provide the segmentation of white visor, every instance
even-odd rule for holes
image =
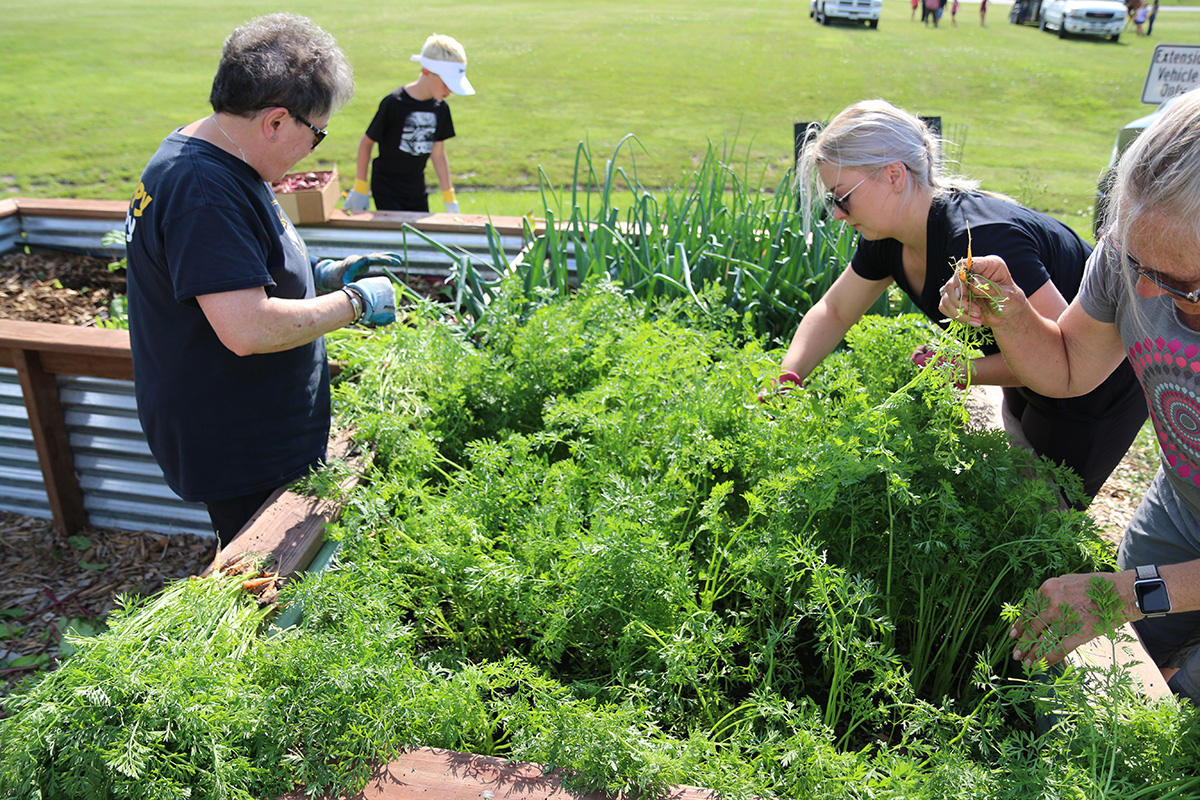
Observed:
[[[465,96],[475,94],[475,90],[466,76],[466,64],[461,62],[436,60],[419,55],[412,55],[409,60],[419,62],[422,68],[439,76],[452,93]]]

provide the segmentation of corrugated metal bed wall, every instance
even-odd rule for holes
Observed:
[[[205,506],[183,502],[169,489],[149,451],[137,416],[132,382],[60,375],[56,380],[89,525],[130,530],[151,530],[164,533],[185,532],[212,535]],[[15,369],[0,368],[0,509],[49,519],[51,514]]]

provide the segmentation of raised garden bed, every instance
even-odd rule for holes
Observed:
[[[55,530],[51,520],[0,511],[0,696],[32,673],[50,667],[70,648],[64,646],[63,636],[71,627],[84,633],[99,630],[115,605],[116,596],[147,597],[174,581],[200,574],[212,560],[212,539],[192,535],[88,528],[68,537]]]
[[[128,618],[117,638],[93,643],[14,709],[0,775],[36,764],[44,796],[71,796],[101,785],[115,796],[133,796],[145,786],[210,798],[369,787],[364,797],[409,797],[409,790],[502,797],[534,772],[501,769],[504,760],[532,761],[565,780],[560,789],[664,795],[693,783],[729,796],[878,797],[1012,797],[1061,794],[1068,788],[1194,792],[1200,780],[1179,772],[1198,748],[1186,718],[1162,708],[1137,732],[1110,727],[1113,719],[1147,719],[1144,703],[1124,687],[1107,705],[1068,680],[1038,702],[1067,703],[1070,711],[1053,740],[1036,738],[1033,696],[1047,693],[1006,661],[996,605],[1053,571],[1094,560],[1103,549],[1079,519],[1060,518],[1047,484],[1027,481],[1028,462],[996,439],[958,434],[950,394],[926,380],[911,398],[906,321],[866,330],[801,394],[770,408],[753,401],[775,364],[752,342],[735,341],[682,307],[641,319],[614,294],[592,285],[585,297],[534,311],[527,297],[492,297],[492,315],[467,338],[445,319],[421,319],[338,349],[348,371],[338,402],[380,454],[368,490],[350,493],[334,536],[344,544],[336,569],[310,576],[291,590],[306,612],[298,630],[259,637],[260,618],[228,601],[229,581],[185,582],[161,619]],[[214,637],[205,608],[232,614]],[[142,655],[131,661],[112,649],[122,638]],[[158,632],[150,649],[134,634],[142,624]],[[1147,745],[1163,761],[1141,764],[1137,755]],[[204,752],[203,766],[175,755]]]
[[[0,256],[0,318],[90,326],[108,317],[108,308],[113,298],[124,295],[124,270],[111,271],[108,267],[112,259],[85,255],[42,251],[33,254],[13,253]],[[1153,441],[1138,440],[1098,494],[1089,511],[1113,542],[1117,542],[1157,468],[1158,456]],[[410,276],[409,285],[416,293],[437,300],[451,299],[453,293],[440,278]]]

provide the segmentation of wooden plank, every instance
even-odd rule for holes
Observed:
[[[39,199],[35,198],[15,198],[19,213],[23,215],[52,216],[70,218],[111,219],[124,220],[129,206],[128,201],[93,200],[62,198]]]
[[[41,352],[42,368],[49,373],[94,377],[108,379],[133,381],[134,376],[133,363],[129,353],[123,356],[106,356],[82,353],[69,353]]]
[[[53,374],[81,375],[112,379],[133,380],[133,370],[128,331],[69,325],[11,320],[0,320],[0,367],[16,368],[16,353],[21,351],[39,353],[41,370]]]
[[[32,322],[16,320],[0,320],[0,348],[10,348],[35,351],[93,355],[105,358],[128,358],[130,350],[128,330],[109,329],[52,323]]]
[[[75,468],[66,425],[53,375],[42,370],[38,352],[17,350],[13,354],[34,443],[54,523],[62,534],[71,536],[87,525],[87,517]]]
[[[432,748],[417,748],[378,768],[363,791],[352,796],[356,800],[477,800],[484,797],[493,800],[616,800],[631,796],[569,790],[563,787],[561,773],[547,773],[535,764]],[[699,787],[673,786],[655,800],[716,800],[716,793]],[[279,800],[311,800],[302,789],[282,796]],[[325,795],[320,800],[334,800],[333,796]],[[339,800],[349,800],[349,796],[343,796]]]
[[[484,231],[489,223],[501,234],[508,236],[520,236],[524,233],[523,217],[391,211],[368,211],[349,214],[340,209],[334,209],[325,225],[338,228],[391,229],[402,229],[406,224],[427,233],[439,232],[476,233]],[[545,229],[545,220],[537,218],[535,232],[542,233]]]
[[[0,200],[0,218],[14,215],[18,213],[18,206],[15,200],[11,198],[7,198]]]
[[[340,505],[334,500],[302,495],[284,487],[272,494],[255,515],[220,554],[220,562],[223,567],[248,555],[270,558],[270,571],[277,571],[284,576],[292,576],[307,567],[324,543],[324,529],[327,522],[335,520],[340,513]],[[345,459],[351,466],[351,474],[340,484],[343,490],[351,488],[358,482],[360,473],[370,461],[370,455],[356,450],[349,431],[332,433],[328,449],[328,461]]]
[[[380,229],[398,229],[407,224],[427,232],[449,232],[470,233],[483,231],[489,223],[504,235],[521,235],[523,228],[522,217],[502,217],[482,215],[415,212],[371,211],[348,214],[343,209],[334,209],[328,222],[311,224],[316,226],[327,225],[334,227]],[[62,198],[39,199],[35,198],[18,198],[12,201],[21,215],[69,218],[124,220],[128,207],[128,201],[89,200]],[[544,220],[538,220],[539,230],[544,229]]]

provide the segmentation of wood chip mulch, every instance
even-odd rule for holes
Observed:
[[[202,573],[214,557],[215,539],[179,533],[169,535],[145,531],[124,531],[88,528],[68,539],[55,532],[52,521],[0,511],[0,665],[18,660],[19,666],[0,669],[0,695],[8,692],[25,677],[54,663],[59,655],[63,634],[71,624],[97,629],[116,606],[116,596],[146,597],[173,581]]]
[[[69,324],[84,326],[95,324],[96,319],[106,318],[112,298],[125,293],[125,269],[111,271],[108,267],[110,260],[85,255],[35,252],[31,253],[18,252],[0,256],[0,319]]]

